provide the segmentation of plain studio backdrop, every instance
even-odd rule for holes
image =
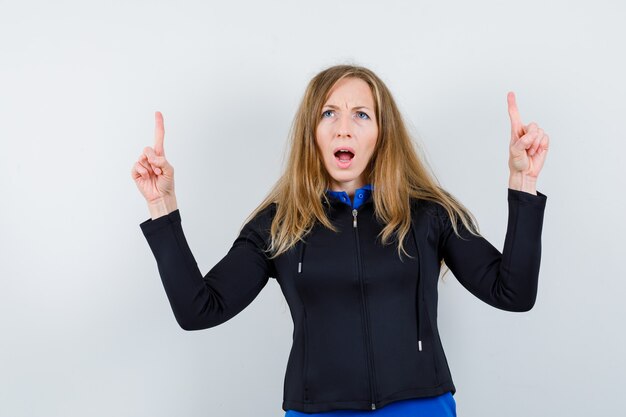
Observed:
[[[510,130],[505,94],[515,90],[523,123],[537,122],[550,136],[550,148],[537,188],[548,196],[542,239],[542,260],[536,306],[526,314],[497,310],[473,296],[449,273],[440,284],[439,327],[457,391],[456,398],[459,416],[578,416],[619,414],[625,368],[623,239],[624,187],[625,7],[623,2],[541,1],[512,2],[478,1],[205,2],[176,1],[0,1],[0,185],[4,196],[0,205],[0,416],[280,416],[284,375],[294,330],[286,301],[273,278],[249,307],[228,322],[208,330],[188,332],[177,326],[160,279],[155,260],[138,225],[150,215],[129,171],[145,146],[153,146],[154,111],[162,111],[165,121],[165,153],[175,169],[176,192],[185,233],[203,275],[228,252],[245,218],[267,193],[285,166],[288,129],[308,81],[320,70],[340,62],[364,65],[375,71],[391,89],[419,147],[440,182],[476,215],[482,234],[501,251],[507,224],[508,151]]]

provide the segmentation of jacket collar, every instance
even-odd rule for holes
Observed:
[[[344,191],[335,191],[328,189],[326,190],[326,194],[330,199],[332,203],[339,202],[343,203],[355,209],[359,208],[362,204],[368,201],[372,194],[374,186],[371,184],[367,184],[362,187],[355,190],[354,197],[354,202],[352,202],[348,194]]]

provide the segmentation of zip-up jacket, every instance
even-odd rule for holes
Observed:
[[[289,305],[294,325],[292,346],[285,373],[282,408],[311,413],[342,409],[375,410],[395,401],[456,392],[437,327],[437,286],[442,258],[460,283],[479,299],[499,309],[516,312],[529,311],[535,304],[541,255],[541,233],[547,196],[538,191],[536,195],[508,188],[508,223],[502,254],[483,237],[471,235],[459,220],[457,224],[462,237],[455,234],[446,211],[437,203],[416,199],[411,201],[412,218],[411,229],[403,243],[411,258],[398,256],[396,242],[383,246],[377,236],[383,227],[375,218],[371,197],[355,210],[336,199],[323,200],[326,213],[338,232],[334,232],[317,223],[302,241],[275,259],[269,259],[264,251],[269,245],[269,229],[276,210],[275,204],[270,205],[245,224],[226,255],[203,277],[184,236],[179,209],[140,225],[154,255],[167,296],[178,324],[185,330],[205,329],[224,323],[249,305],[271,278],[276,278]]]

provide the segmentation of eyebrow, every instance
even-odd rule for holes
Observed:
[[[331,104],[326,104],[328,105],[324,105],[323,108],[327,108],[326,107],[334,109],[339,109],[339,107]],[[353,107],[352,110],[360,109],[364,109],[371,110],[369,107],[365,106],[355,106],[357,107]]]

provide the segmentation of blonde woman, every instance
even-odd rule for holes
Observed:
[[[176,320],[185,331],[216,327],[233,317],[251,303],[271,278],[276,278],[290,307],[294,324],[293,341],[285,375],[282,408],[288,416],[456,416],[455,389],[437,327],[437,283],[444,263],[466,289],[483,301],[499,309],[521,312],[530,310],[535,304],[540,263],[543,216],[547,197],[535,189],[548,149],[549,136],[535,123],[522,124],[512,92],[507,96],[511,128],[508,199],[509,219],[502,253],[480,235],[474,216],[435,180],[418,156],[391,93],[380,78],[367,68],[340,64],[320,72],[309,83],[294,120],[286,169],[269,193],[247,219],[227,254],[203,277],[184,236],[174,191],[174,169],[165,157],[163,117],[157,111],[155,146],[145,148],[132,170],[132,176],[148,204],[151,217],[139,225],[153,253]]]

